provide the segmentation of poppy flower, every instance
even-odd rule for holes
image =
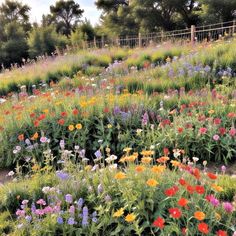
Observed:
[[[207,224],[202,222],[203,223],[199,223],[198,225],[198,229],[201,233],[206,234],[210,233],[209,232],[209,228]]]
[[[163,218],[159,217],[153,222],[152,226],[153,225],[155,227],[157,227],[161,229],[165,228],[164,227],[165,221]]]
[[[64,119],[60,119],[59,121],[58,119],[58,124],[62,126],[65,124],[65,120]]]
[[[219,229],[216,233],[217,236],[227,236],[228,235],[226,231],[220,230]]]
[[[182,213],[179,208],[171,208],[168,210],[170,214],[173,218],[178,219],[181,217]]]
[[[187,189],[188,193],[193,194],[195,192],[195,188],[193,186],[189,185],[188,185],[186,189]]]
[[[185,198],[181,198],[180,200],[179,198],[178,204],[179,206],[184,207],[188,204],[188,200]]]
[[[210,172],[206,174],[208,175],[207,176],[211,179],[213,180],[217,179],[217,176],[214,174]]]
[[[61,116],[64,117],[68,116],[67,115],[67,112],[61,112]]]
[[[205,190],[204,186],[198,185],[195,187],[196,192],[199,194],[204,194]]]
[[[183,186],[187,184],[187,182],[182,178],[180,179],[179,180],[179,184]]]
[[[165,195],[170,197],[175,195],[177,193],[178,189],[176,187],[172,187],[172,188],[167,189],[164,191]]]

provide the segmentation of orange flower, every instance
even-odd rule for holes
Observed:
[[[172,160],[171,162],[172,166],[177,167],[178,167],[182,164],[178,161]]]
[[[143,157],[141,160],[141,162],[145,164],[149,164],[152,160],[152,158],[150,157]]]
[[[143,172],[145,169],[145,167],[140,165],[138,167],[137,165],[135,169],[136,171],[137,172]]]
[[[166,163],[170,158],[166,156],[164,156],[159,158],[156,160],[158,163]]]
[[[126,174],[122,172],[118,172],[115,176],[114,178],[117,179],[125,179],[126,178]]]
[[[39,136],[37,132],[31,137],[31,140],[37,140]]]
[[[141,153],[141,155],[146,156],[144,157],[150,156],[154,154],[154,151],[146,151],[144,149]]]
[[[158,166],[153,166],[151,169],[152,172],[157,174],[161,173],[165,170],[165,166],[160,166],[162,165]]]
[[[146,184],[151,187],[155,187],[159,184],[158,183],[155,179],[148,179],[146,183]]]
[[[24,139],[24,134],[20,134],[18,137],[18,139],[19,141],[23,141]]]
[[[205,213],[198,211],[197,210],[194,214],[194,216],[197,220],[201,221],[205,219]]]
[[[223,190],[223,188],[222,187],[215,184],[212,184],[212,188],[216,191],[218,192],[222,192]]]
[[[75,129],[74,125],[69,125],[68,128],[69,131],[73,131]]]
[[[136,217],[132,212],[131,214],[129,214],[125,217],[125,221],[129,222],[129,223],[134,221]]]
[[[82,128],[82,124],[77,124],[76,127],[76,129],[81,130]]]

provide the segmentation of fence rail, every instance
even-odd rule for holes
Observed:
[[[100,48],[116,46],[119,47],[130,47],[128,48],[143,47],[153,45],[168,41],[174,42],[178,41],[183,42],[190,42],[192,43],[206,41],[214,41],[222,38],[225,36],[233,36],[236,32],[236,21],[221,22],[209,25],[193,26],[190,28],[183,29],[171,31],[165,31],[167,32],[162,31],[143,35],[142,34],[134,35],[121,36],[114,39],[105,38],[105,37],[96,38],[92,41],[83,42],[82,48]]]

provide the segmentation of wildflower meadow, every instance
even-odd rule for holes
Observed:
[[[202,235],[217,236],[236,236],[236,115],[236,40],[231,39],[185,45],[166,43],[145,48],[130,49],[126,48],[111,48],[70,51],[64,55],[41,58],[37,61],[25,62],[21,67],[4,70],[0,75],[0,168],[7,171],[7,180],[0,185],[0,235],[24,236],[37,235],[99,235],[103,236],[122,235],[198,236]]]

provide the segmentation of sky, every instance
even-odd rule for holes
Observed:
[[[19,0],[19,1],[28,5],[31,7],[30,18],[31,22],[40,22],[43,14],[45,14],[49,13],[50,9],[49,10],[50,5],[54,5],[56,1],[57,0]],[[94,25],[99,22],[99,17],[101,13],[101,12],[97,10],[95,4],[94,5],[95,0],[75,0],[75,2],[79,3],[81,8],[85,10],[84,11],[83,18],[86,18]],[[6,1],[4,0],[0,0],[0,4]]]

